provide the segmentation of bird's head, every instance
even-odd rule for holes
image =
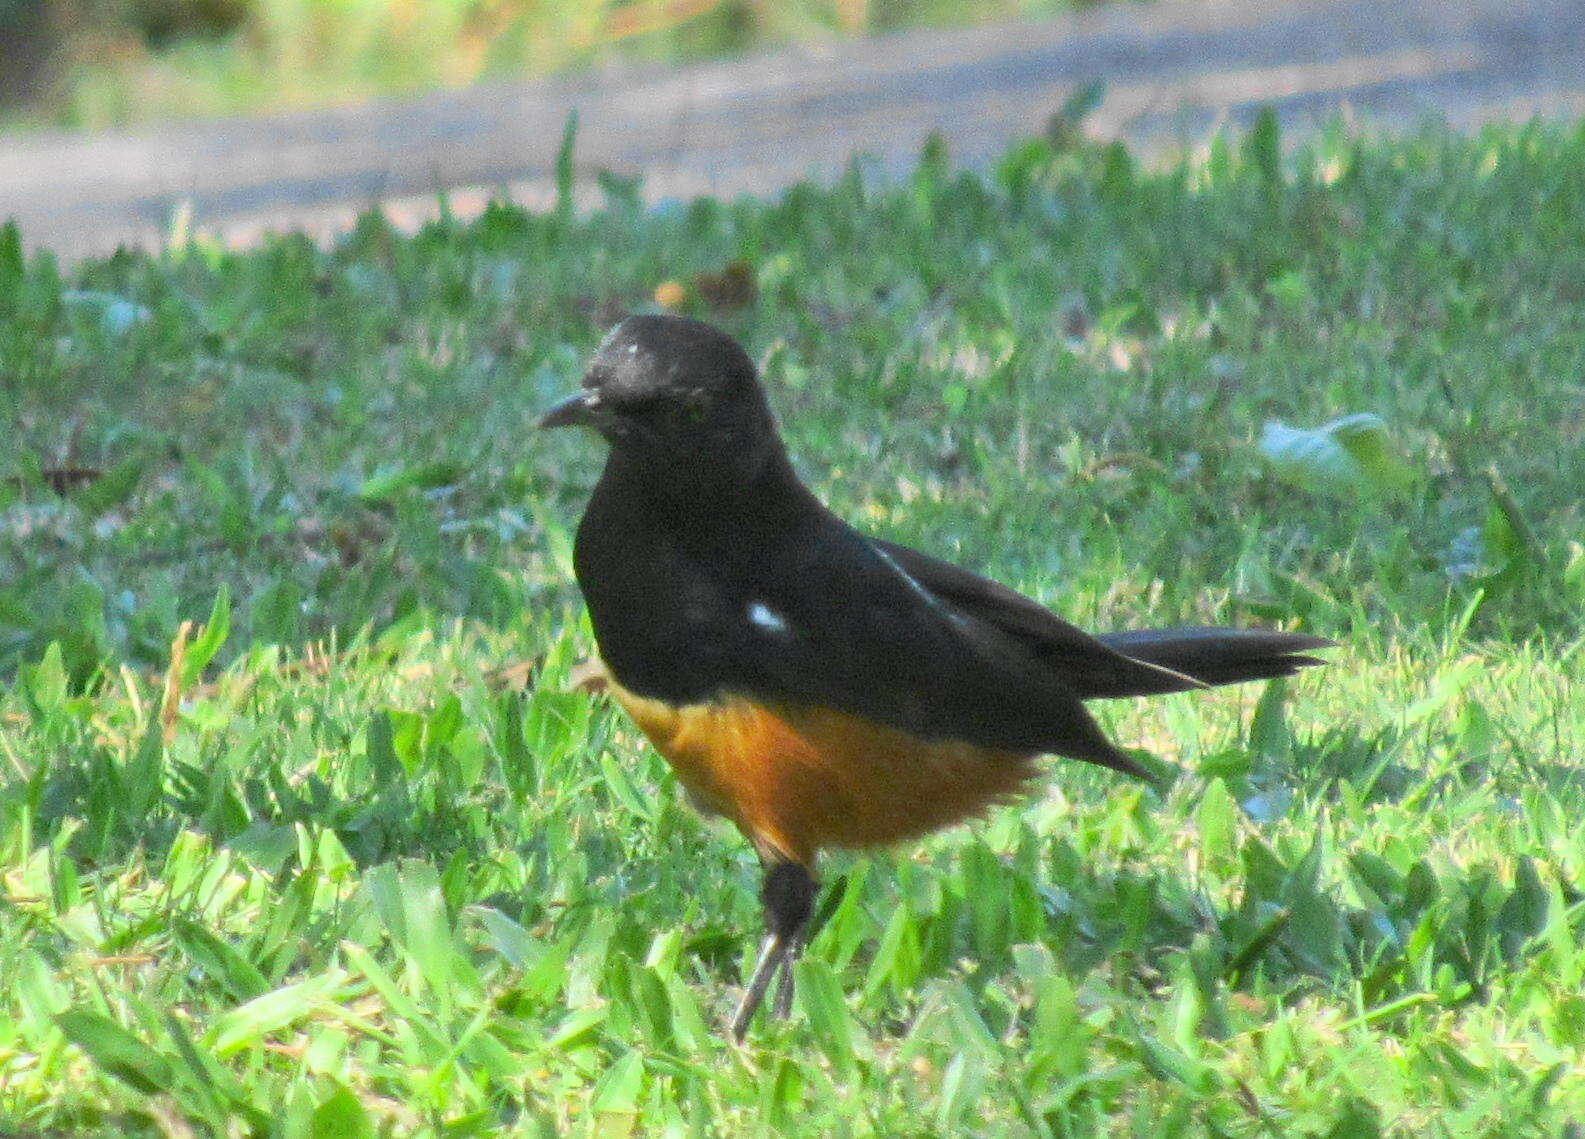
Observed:
[[[593,355],[578,392],[552,407],[539,422],[542,427],[587,426],[601,433],[621,460],[671,480],[708,477],[751,478],[780,447],[774,422],[749,355],[730,337],[707,323],[675,316],[635,315],[616,324]]]

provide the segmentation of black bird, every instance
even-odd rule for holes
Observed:
[[[578,392],[545,414],[541,426],[588,425],[607,439],[611,452],[577,533],[574,561],[612,693],[669,764],[696,802],[731,819],[760,855],[767,939],[730,1029],[739,1040],[779,971],[778,1014],[790,1008],[792,964],[804,945],[813,908],[816,857],[823,848],[883,846],[970,818],[1027,788],[1041,755],[1069,756],[1147,780],[1151,775],[1105,737],[1082,704],[1087,699],[1150,695],[1284,676],[1321,661],[1305,653],[1332,642],[1305,634],[1218,628],[1150,630],[1091,636],[1015,591],[916,550],[863,535],[833,514],[798,480],[751,362],[737,342],[705,323],[673,316],[639,315],[618,323],[595,353]]]

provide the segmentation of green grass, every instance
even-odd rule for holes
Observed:
[[[1533,129],[1367,143],[1327,134],[1280,169],[1270,123],[1191,165],[1147,173],[1118,148],[1020,148],[989,178],[956,172],[933,150],[905,185],[798,186],[778,201],[699,201],[646,210],[617,182],[592,216],[498,208],[403,237],[372,216],[333,251],[287,237],[242,254],[200,246],[61,269],[0,236],[0,676],[0,1130],[36,1134],[244,1134],[1557,1135],[1585,1116],[1584,894],[1585,607],[1585,132]],[[1093,627],[1278,618],[1339,639],[1334,665],[1289,684],[1102,707],[1110,728],[1181,771],[1164,795],[1066,765],[1040,800],[903,851],[828,861],[830,917],[802,967],[795,1017],[731,1048],[719,1030],[758,941],[757,870],[739,838],[681,806],[662,764],[605,702],[566,690],[569,670],[591,647],[567,566],[571,528],[601,460],[594,442],[531,430],[618,311],[740,259],[758,285],[745,307],[712,313],[763,361],[797,461],[822,496],[865,527],[987,570]],[[1360,411],[1380,416],[1386,448],[1312,452],[1278,468],[1260,450],[1267,421],[1308,429]],[[99,472],[62,497],[45,485],[70,465]]]

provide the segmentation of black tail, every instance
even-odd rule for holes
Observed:
[[[1150,695],[1186,690],[1200,685],[1213,686],[1289,676],[1304,667],[1326,663],[1321,659],[1307,654],[1307,650],[1331,647],[1336,643],[1318,636],[1262,630],[1209,627],[1191,627],[1155,630],[1140,630],[1097,635],[1097,640],[1129,658],[1167,669],[1198,684],[1163,673],[1157,686],[1132,674],[1122,686],[1102,675],[1078,694],[1084,699]]]

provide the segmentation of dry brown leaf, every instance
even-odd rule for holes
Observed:
[[[610,680],[609,674],[602,660],[597,657],[591,657],[573,667],[569,672],[568,685],[570,690],[592,693],[604,692],[609,686]]]
[[[682,309],[687,303],[687,293],[685,287],[680,282],[673,280],[667,280],[658,285],[654,291],[654,301],[662,307],[674,311]]]
[[[739,259],[728,263],[717,272],[702,272],[695,274],[692,280],[695,291],[708,306],[716,310],[737,309],[751,304],[757,296],[757,287],[753,266],[745,260]]]

